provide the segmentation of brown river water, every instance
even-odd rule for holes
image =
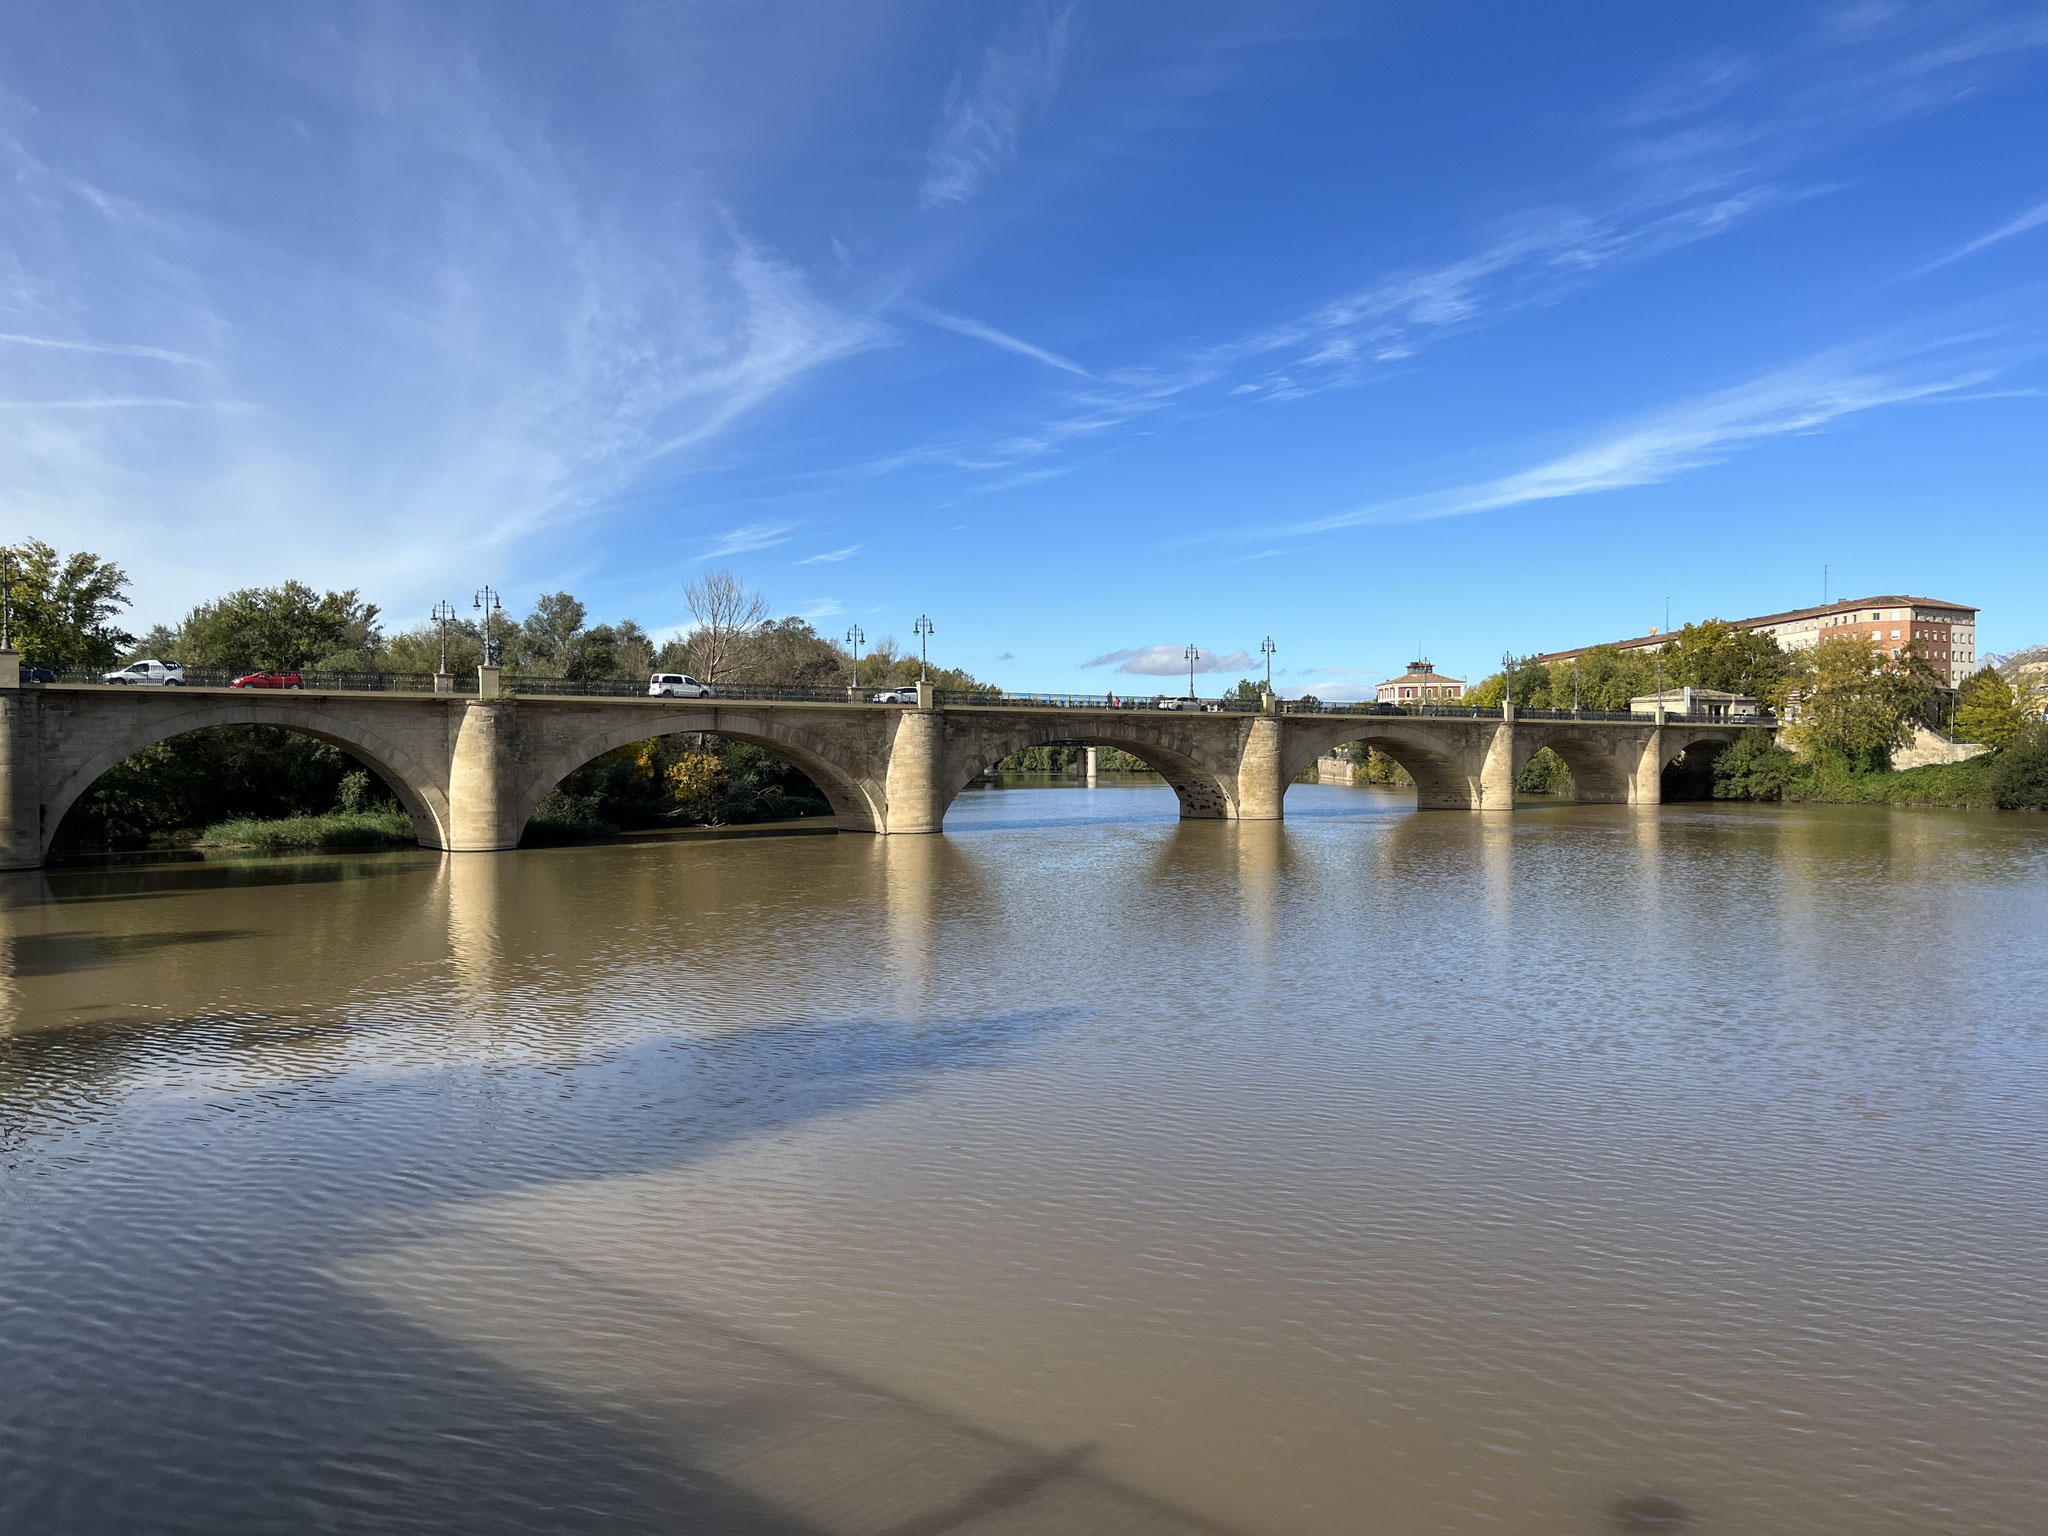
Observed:
[[[0,878],[0,1532],[688,1532],[940,1536],[1064,1533],[2028,1533],[2048,1532],[2048,818],[1852,807],[1531,807],[1511,817],[1427,813],[1389,791],[1297,786],[1285,825],[1181,824],[1158,786],[970,792],[940,838],[703,837],[518,853],[164,861]]]

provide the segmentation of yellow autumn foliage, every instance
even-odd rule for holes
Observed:
[[[667,767],[664,777],[670,793],[680,804],[709,798],[724,788],[725,776],[723,767],[718,758],[708,753],[685,753]]]

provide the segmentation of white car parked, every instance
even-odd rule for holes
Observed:
[[[1200,699],[1192,696],[1159,696],[1155,702],[1155,708],[1168,710],[1200,712],[1207,708]]]
[[[918,700],[918,691],[915,685],[894,688],[870,696],[869,702],[881,704],[894,704],[915,705]]]
[[[184,686],[186,680],[184,667],[179,662],[150,659],[137,662],[103,674],[102,683],[129,685]]]
[[[705,698],[715,697],[715,691],[713,687],[684,674],[653,674],[647,692],[650,697]]]

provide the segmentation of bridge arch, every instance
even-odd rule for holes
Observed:
[[[250,725],[273,726],[317,739],[342,749],[374,772],[392,792],[410,819],[421,847],[446,847],[450,824],[448,800],[438,777],[395,740],[364,721],[309,705],[283,701],[273,696],[259,699],[195,699],[172,711],[157,709],[140,711],[118,731],[95,742],[92,751],[59,778],[42,802],[40,859],[47,860],[63,820],[86,790],[111,769],[152,745],[184,735],[221,726]]]
[[[1319,758],[1350,744],[1368,746],[1397,763],[1416,781],[1418,809],[1471,809],[1479,804],[1482,763],[1473,760],[1472,748],[1426,720],[1351,716],[1291,733],[1282,767],[1283,794]]]
[[[1574,800],[1581,803],[1624,804],[1632,802],[1642,743],[1614,731],[1599,733],[1567,723],[1549,731],[1539,726],[1517,725],[1515,769],[1517,777],[1538,752],[1547,748],[1563,760],[1572,777]]]
[[[836,749],[798,724],[754,712],[722,708],[696,708],[669,712],[624,711],[602,721],[565,723],[548,733],[552,738],[534,755],[532,768],[517,778],[508,792],[508,825],[516,835],[524,829],[545,796],[572,773],[612,750],[652,738],[691,734],[715,735],[760,746],[790,761],[808,777],[826,799],[841,830],[874,832],[885,824],[879,786],[855,770]]]
[[[1129,754],[1159,774],[1176,793],[1183,819],[1232,819],[1238,814],[1234,771],[1222,771],[1196,753],[1189,744],[1175,744],[1163,739],[1167,731],[1138,716],[1126,722],[1109,717],[1081,718],[991,729],[983,725],[949,753],[950,773],[944,785],[945,808],[979,776],[1005,757],[1031,747],[1058,744],[1113,747]]]

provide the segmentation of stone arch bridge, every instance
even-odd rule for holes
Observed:
[[[1445,715],[1262,712],[1189,713],[1012,702],[941,703],[927,688],[916,707],[821,701],[739,701],[333,691],[249,692],[218,688],[136,688],[31,684],[0,688],[0,869],[34,868],[44,860],[66,811],[102,773],[154,742],[215,725],[265,724],[303,732],[344,749],[382,777],[409,813],[422,846],[462,852],[513,849],[540,799],[569,773],[608,750],[652,736],[703,732],[756,743],[795,762],[829,800],[841,830],[890,834],[936,833],[953,798],[996,761],[1023,748],[1056,742],[1115,746],[1148,763],[1176,790],[1184,818],[1280,819],[1286,789],[1319,757],[1353,741],[1375,747],[1413,775],[1422,809],[1510,810],[1515,775],[1545,746],[1564,757],[1582,802],[1657,803],[1662,770],[1696,743],[1726,743],[1743,727],[1711,722]]]

